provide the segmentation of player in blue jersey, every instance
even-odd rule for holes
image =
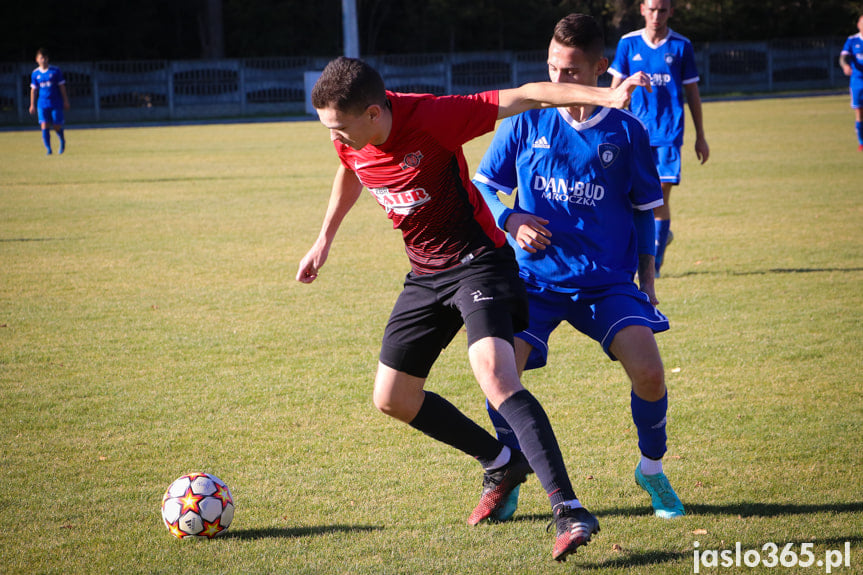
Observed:
[[[70,109],[70,104],[67,94],[64,76],[58,67],[49,65],[49,55],[43,47],[37,51],[36,58],[38,66],[31,74],[31,91],[29,111],[31,115],[38,113],[38,117],[42,132],[43,142],[47,150],[48,155],[52,154],[50,130],[53,129],[57,132],[60,142],[58,151],[61,155],[65,150],[64,117],[64,110]]]
[[[642,0],[640,9],[645,21],[645,28],[625,35],[619,42],[614,61],[609,71],[613,75],[612,86],[617,86],[626,76],[641,70],[651,76],[652,92],[641,91],[633,96],[631,109],[647,127],[663,189],[664,204],[653,211],[656,220],[656,272],[658,278],[667,245],[673,238],[671,231],[670,193],[673,186],[680,183],[681,163],[680,149],[683,143],[684,125],[684,93],[692,118],[696,133],[695,152],[702,165],[709,158],[709,149],[704,133],[701,100],[697,83],[699,79],[692,46],[688,39],[672,31],[667,24],[673,12],[671,0]]]
[[[663,473],[662,458],[666,450],[667,395],[662,362],[653,333],[668,330],[668,319],[656,309],[657,300],[654,288],[654,221],[652,209],[662,205],[662,191],[644,125],[629,112],[594,106],[579,106],[562,109],[532,110],[502,121],[474,179],[514,251],[529,297],[529,327],[515,336],[515,354],[519,372],[545,366],[550,333],[564,320],[599,343],[610,358],[619,360],[631,380],[631,406],[642,457],[634,472],[639,485],[650,493],[656,516],[669,517],[683,515],[685,509]],[[557,23],[547,59],[551,81],[595,86],[609,64],[603,53],[603,32],[593,17],[573,13]],[[505,419],[489,405],[489,414],[501,440],[516,449],[515,437]],[[496,516],[503,521],[515,511],[518,494],[514,492]],[[513,208],[508,208],[497,195],[518,189]],[[641,289],[632,281],[637,271]]]
[[[858,33],[847,38],[840,55],[840,64],[845,75],[850,77],[851,108],[855,111],[856,132],[858,140],[858,149],[863,152],[863,15],[861,15],[857,23]]]

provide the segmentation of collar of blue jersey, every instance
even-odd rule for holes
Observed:
[[[660,47],[666,43],[672,36],[673,32],[671,28],[669,28],[665,37],[656,44],[651,43],[648,38],[646,28],[642,28],[641,35],[643,40],[651,49],[655,49]]]
[[[583,122],[579,122],[573,118],[571,114],[564,108],[557,108],[557,110],[567,124],[577,131],[585,130],[594,127],[606,117],[610,110],[611,109],[607,108],[597,106],[589,118]]]

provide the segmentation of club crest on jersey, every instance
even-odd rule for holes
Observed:
[[[666,53],[664,57],[665,61],[666,64],[670,66],[674,64],[675,58],[674,54],[668,53]]]
[[[396,192],[389,191],[389,188],[376,188],[371,190],[380,205],[385,209],[388,214],[391,212],[398,215],[409,215],[417,208],[422,205],[431,200],[431,196],[426,192],[424,188],[416,188],[404,191]]]
[[[400,165],[401,169],[405,170],[409,168],[414,168],[418,167],[423,156],[421,152],[417,151],[406,155],[403,161]]]
[[[601,165],[605,169],[609,168],[617,158],[620,152],[620,148],[614,144],[606,143],[601,143],[598,147],[598,153]]]

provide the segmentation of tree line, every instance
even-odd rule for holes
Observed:
[[[0,41],[0,61],[30,61],[38,47],[48,47],[59,61],[107,60],[229,58],[338,55],[342,50],[341,0],[147,0],[131,3],[108,0],[42,0],[36,5],[20,2],[0,2],[0,21],[6,23]],[[621,35],[643,25],[637,0],[356,0],[361,54],[366,55],[413,53],[544,49],[556,20],[571,12],[591,13],[605,28],[608,45],[614,45]],[[846,36],[856,32],[856,21],[863,8],[863,0],[675,0],[671,27],[696,42],[744,41],[821,36]]]

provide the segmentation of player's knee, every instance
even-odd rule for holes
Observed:
[[[663,398],[666,393],[666,388],[664,380],[664,371],[661,364],[646,366],[639,370],[638,374],[632,380],[633,386],[633,390],[637,396],[646,401],[657,401]]]
[[[396,410],[396,403],[392,394],[389,391],[376,386],[373,393],[373,404],[379,411],[387,415],[392,415]]]
[[[405,422],[410,422],[416,415],[422,403],[422,399],[412,396],[408,396],[403,393],[394,393],[392,389],[376,387],[373,396],[373,404],[381,413]]]

